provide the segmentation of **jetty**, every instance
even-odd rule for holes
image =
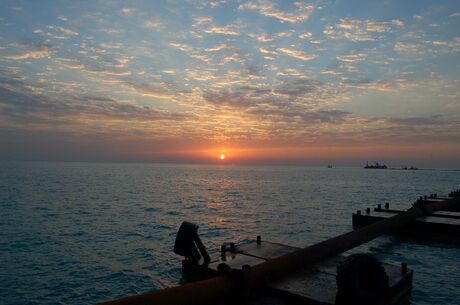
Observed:
[[[391,304],[411,289],[413,272],[404,262],[399,266],[383,264],[367,254],[358,254],[345,257],[344,252],[374,239],[384,234],[393,234],[413,228],[415,231],[424,221],[426,231],[434,230],[434,223],[430,218],[454,220],[458,222],[460,218],[455,213],[460,211],[460,190],[455,190],[443,199],[435,194],[421,197],[406,210],[391,210],[386,203],[385,210],[378,206],[375,212],[386,216],[370,216],[370,208],[366,209],[366,216],[359,211],[352,215],[355,230],[304,248],[299,248],[263,240],[259,235],[254,241],[238,245],[234,243],[223,244],[219,253],[208,254],[206,248],[198,235],[198,226],[188,222],[182,223],[177,234],[174,250],[176,254],[183,256],[182,264],[183,272],[197,275],[200,280],[178,286],[102,303],[104,305],[165,304],[177,305],[220,304],[238,303],[242,300],[249,300],[269,294],[287,299],[286,304],[294,302],[301,304]],[[454,223],[450,229],[456,229],[453,234],[458,236],[460,223]],[[438,230],[439,235],[448,234],[445,230]]]
[[[460,210],[458,206],[454,208],[442,210],[428,214],[418,218],[406,226],[393,233],[398,234],[402,234],[415,239],[429,239],[435,241],[460,243]],[[403,210],[395,209],[391,209],[389,202],[386,202],[383,209],[380,203],[373,210],[366,208],[364,213],[360,210],[352,214],[352,223],[354,227],[359,228],[390,218],[395,215],[406,212]],[[439,198],[436,193],[431,195],[421,197],[417,200],[418,204],[432,202],[430,203],[441,202],[448,198]],[[452,192],[449,196],[453,196]]]

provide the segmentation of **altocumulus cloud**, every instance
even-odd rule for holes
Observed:
[[[281,22],[295,23],[307,21],[310,16],[313,12],[315,7],[311,4],[299,1],[294,3],[294,12],[285,12],[280,10],[275,3],[267,0],[261,0],[257,1],[251,1],[240,5],[238,10],[250,10],[255,11],[261,14],[261,15],[274,18]]]
[[[145,121],[155,121],[166,120],[177,121],[186,119],[186,115],[182,114],[169,112],[151,108],[152,107],[119,102],[110,98],[86,96],[76,96],[65,94],[51,95],[34,93],[28,89],[26,85],[20,82],[9,82],[9,88],[0,85],[0,93],[1,117],[6,121],[12,121],[18,123],[25,124],[46,118],[73,117],[98,117],[101,119],[111,119]]]

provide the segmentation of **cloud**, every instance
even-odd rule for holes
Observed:
[[[121,9],[120,8],[120,12],[122,15],[129,16],[133,15],[137,10],[136,8],[129,7],[125,7]]]
[[[209,4],[210,7],[213,8],[221,6],[227,3],[229,1],[227,0],[213,0],[215,1],[210,1]],[[208,2],[207,0],[206,3]]]
[[[158,20],[148,20],[144,22],[144,27],[150,30],[157,30],[163,28],[164,26],[162,22]]]
[[[249,113],[258,117],[264,117],[272,121],[279,121],[289,123],[294,125],[296,122],[308,125],[315,124],[322,124],[326,123],[331,124],[338,124],[342,123],[349,117],[350,113],[348,112],[337,110],[306,110],[301,108],[297,109],[269,108],[264,108],[260,107],[262,108],[250,109]]]
[[[311,4],[298,1],[294,3],[295,8],[296,12],[294,13],[284,12],[278,9],[276,5],[272,2],[268,0],[261,0],[257,1],[252,1],[242,4],[237,8],[240,10],[251,10],[256,11],[261,15],[274,18],[281,22],[295,23],[302,22],[306,21],[314,11],[315,7]]]
[[[314,99],[318,96],[321,96],[321,83],[313,80],[298,79],[294,80],[284,80],[273,89],[247,86],[242,86],[231,89],[225,89],[218,91],[209,91],[204,94],[204,98],[207,103],[215,107],[233,110],[237,112],[239,116],[247,117],[253,120],[258,120],[262,119],[268,122],[279,122],[288,123],[295,127],[297,124],[304,125],[328,123],[338,124],[347,119],[350,113],[344,111],[327,109],[318,109],[315,105],[306,103],[302,98],[308,95]]]
[[[198,31],[208,34],[228,35],[233,36],[240,35],[239,29],[242,25],[233,24],[221,25],[217,25],[213,23],[213,19],[210,17],[198,17],[193,19],[194,21],[192,27]],[[202,36],[195,32],[191,32],[191,34],[197,37],[202,38]]]
[[[338,76],[339,77],[343,75],[341,72],[334,70],[324,70],[320,72],[321,74],[330,75]]]
[[[270,42],[274,40],[274,37],[271,36],[265,33],[261,34],[256,34],[251,33],[249,36],[256,39],[260,42]]]
[[[352,54],[348,55],[336,56],[337,60],[348,63],[353,63],[364,60],[365,59],[367,55],[362,53],[358,53],[356,54]]]
[[[421,55],[425,53],[425,52],[422,45],[411,43],[397,42],[394,46],[394,51],[406,55]]]
[[[2,110],[0,117],[7,121],[28,125],[31,123],[37,123],[50,126],[55,122],[61,122],[60,118],[67,118],[73,120],[75,124],[80,124],[80,118],[85,117],[98,117],[101,119],[113,119],[145,121],[156,120],[180,120],[185,118],[183,114],[173,113],[162,110],[152,108],[152,107],[120,102],[110,98],[83,95],[79,96],[75,96],[68,94],[37,94],[32,91],[27,89],[27,84],[20,82],[13,83],[9,82],[9,88],[0,85],[0,107]]]
[[[93,75],[112,76],[127,76],[133,74],[127,67],[131,57],[122,56],[120,55],[116,57],[112,56],[104,49],[85,46],[85,56],[81,57],[65,57],[55,58],[55,61],[59,66],[71,69],[76,69]],[[100,55],[87,55],[90,50]],[[117,49],[117,44],[111,45],[112,49]],[[105,44],[102,42],[101,46]]]
[[[217,92],[215,91],[211,91],[205,92],[204,97],[205,101],[215,106],[226,106],[234,108],[241,108],[246,109],[255,106],[260,103],[266,102],[266,94],[270,93],[271,90],[267,89],[263,89],[245,86],[243,86],[233,89],[225,89]]]
[[[57,31],[69,36],[75,36],[79,35],[79,33],[70,29],[58,26],[57,26],[50,25],[46,27],[48,28]]]
[[[156,99],[166,99],[170,101],[174,101],[178,99],[182,94],[190,93],[186,90],[181,90],[175,83],[171,82],[140,82],[134,79],[124,79],[119,81],[120,84],[125,87],[130,89],[134,92],[142,96],[146,97],[150,97]]]
[[[428,55],[435,56],[443,54],[456,53],[460,52],[460,38],[457,37],[451,41],[445,40],[428,40],[413,42],[399,42],[395,43],[393,50],[398,53],[415,59],[419,59],[423,56]]]
[[[293,97],[297,97],[314,92],[321,86],[321,82],[309,79],[288,79],[280,82],[276,88],[275,87],[274,93],[283,95],[287,95]]]
[[[457,13],[454,13],[448,16],[451,17],[460,17],[460,12],[455,12]]]
[[[390,24],[398,27],[404,27],[404,23],[400,20],[398,19],[395,19],[391,20]]]
[[[340,23],[333,26],[332,25],[326,26],[323,32],[324,35],[332,39],[339,39],[344,38],[355,42],[366,41],[373,41],[378,39],[379,35],[386,33],[393,32],[400,28],[404,27],[404,23],[397,19],[389,21],[362,20],[345,18],[346,19],[340,19]]]
[[[316,55],[307,53],[302,51],[290,49],[288,48],[278,48],[277,51],[281,52],[289,56],[300,60],[307,61],[315,59],[318,56]]]
[[[431,115],[433,116],[423,117],[417,117],[395,118],[387,118],[386,121],[390,123],[400,125],[416,126],[423,125],[421,126],[428,125],[441,125],[446,124],[449,122],[442,120],[442,115]]]
[[[249,37],[257,39],[260,42],[269,42],[273,41],[278,38],[284,38],[291,37],[295,32],[294,30],[290,30],[288,31],[281,32],[277,32],[270,34],[264,33],[260,34],[256,34],[252,33],[248,34]]]
[[[236,29],[234,25],[228,25],[220,27],[218,26],[212,26],[203,30],[203,32],[210,34],[232,35],[239,35],[239,33]]]
[[[193,52],[194,49],[193,48],[191,45],[178,43],[169,43],[170,46],[177,49],[187,53],[189,53]]]
[[[40,49],[42,50],[38,50],[30,51],[25,53],[7,56],[5,56],[5,58],[13,60],[32,59],[49,58],[50,56],[50,54],[49,49]]]
[[[121,49],[123,46],[123,44],[121,43],[100,43],[100,47],[106,49]]]
[[[275,55],[279,53],[270,50],[266,48],[259,48],[259,51],[262,53],[266,54],[270,54]]]
[[[119,34],[123,32],[123,30],[118,28],[102,28],[98,31],[108,34]]]
[[[339,62],[340,67],[345,69],[349,72],[358,72],[358,70],[355,65],[355,64],[366,59],[367,55],[363,53],[355,53],[353,54],[336,56],[336,58]]]
[[[56,58],[55,61],[62,66],[71,69],[77,69],[82,70],[86,67],[79,61],[81,60],[74,58]]]
[[[440,46],[444,46],[448,45],[448,42],[446,41],[433,40],[435,41],[430,41],[430,43],[432,43],[434,45]]]
[[[206,51],[209,52],[215,52],[231,48],[229,46],[225,44],[220,44],[222,45],[217,45],[213,47],[203,49]]]
[[[55,39],[61,39],[66,40],[79,35],[79,33],[74,30],[67,28],[66,28],[59,26],[53,25],[49,25],[45,27],[47,30],[46,35]],[[37,32],[38,30],[34,31]]]
[[[194,19],[194,23],[193,23],[192,27],[197,28],[201,27],[206,24],[212,23],[213,19],[210,17],[198,17]]]
[[[297,36],[301,39],[308,39],[312,38],[312,33],[310,32],[305,32],[300,34]]]
[[[131,71],[122,70],[108,69],[107,69],[92,67],[85,66],[85,71],[89,73],[100,74],[104,75],[119,76],[126,76],[131,75]]]
[[[57,48],[45,42],[31,42],[33,43],[26,42],[28,43],[23,43],[16,46],[21,50],[26,51],[21,53],[5,56],[4,58],[12,60],[34,59],[49,58],[51,57],[51,52],[57,50]]]
[[[375,80],[377,81],[365,80],[356,81],[348,80],[343,83],[347,88],[364,89],[376,90],[381,91],[385,91],[389,92],[398,90],[399,89],[409,88],[415,86],[416,84],[404,75],[400,75],[387,80]]]
[[[267,105],[271,107],[284,107],[288,109],[301,105],[309,110],[327,106],[329,102],[337,98],[340,93],[340,89],[335,85],[328,82],[321,82],[317,80],[305,78],[300,71],[293,69],[287,69],[283,77],[277,80],[275,84],[271,85],[262,85],[257,86],[241,85],[231,88],[227,85],[225,89],[209,90],[205,92],[204,97],[205,101],[215,106],[222,106],[231,107],[237,109],[245,109]]]
[[[271,36],[275,38],[282,38],[291,37],[295,31],[293,30],[288,30],[290,31],[279,32],[273,33]]]

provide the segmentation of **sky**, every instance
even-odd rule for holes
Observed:
[[[172,162],[246,164],[365,165],[365,161],[379,161],[391,166],[419,166],[460,168],[460,1],[391,0],[387,1],[274,1],[270,0],[236,1],[217,0],[213,1],[14,1],[0,0],[0,160]]]

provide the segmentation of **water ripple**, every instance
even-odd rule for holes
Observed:
[[[444,194],[458,186],[460,172],[436,171],[367,171],[355,168],[331,169],[296,167],[229,167],[133,164],[47,163],[0,164],[0,259],[0,298],[2,305],[29,304],[87,304],[171,286],[183,280],[180,269],[181,259],[172,253],[176,230],[184,219],[200,224],[200,233],[208,249],[218,250],[222,242],[242,242],[252,240],[259,234],[265,240],[272,240],[298,246],[304,246],[351,230],[351,212],[388,201],[394,208],[406,208],[411,201],[426,193]],[[353,250],[375,253],[382,260],[398,264],[404,260],[416,271],[410,303],[415,304],[460,304],[460,274],[456,273],[460,249],[437,243],[415,243],[399,238],[385,236]]]

